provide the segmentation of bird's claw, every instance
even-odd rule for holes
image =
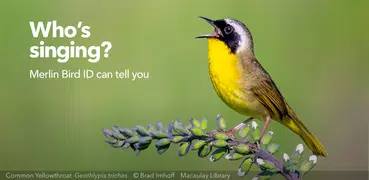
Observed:
[[[235,134],[237,131],[237,129],[233,128],[229,130],[224,132],[229,138],[229,139],[234,140],[236,139]]]

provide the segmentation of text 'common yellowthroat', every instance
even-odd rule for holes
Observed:
[[[210,77],[214,88],[219,97],[231,108],[240,113],[251,117],[245,122],[254,118],[265,121],[265,125],[261,133],[262,137],[268,125],[272,119],[277,121],[287,127],[300,136],[315,155],[327,156],[327,152],[323,146],[319,141],[307,128],[299,119],[282,95],[273,81],[270,76],[257,60],[254,53],[253,40],[251,33],[245,25],[239,21],[231,19],[223,19],[214,21],[204,17],[200,17],[213,26],[215,30],[212,34],[197,36],[197,38],[208,38],[208,56]],[[233,133],[242,126],[242,123],[229,131]]]

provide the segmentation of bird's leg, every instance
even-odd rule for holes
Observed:
[[[250,117],[244,121],[233,128],[225,132],[231,139],[235,139],[235,135],[236,131],[238,131],[240,129],[246,124],[253,119],[255,118],[252,117]]]
[[[268,116],[266,117],[266,121],[263,128],[261,132],[261,135],[259,140],[260,142],[264,134],[266,129],[267,129],[267,127],[271,120],[271,118],[272,117]]]

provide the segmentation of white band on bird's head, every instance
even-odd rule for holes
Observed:
[[[238,44],[238,48],[236,52],[237,54],[240,51],[248,49],[253,51],[253,45],[252,38],[249,31],[248,33],[248,31],[247,27],[242,23],[236,20],[230,19],[225,19],[225,22],[233,27],[236,33],[237,33],[241,36],[240,37]]]

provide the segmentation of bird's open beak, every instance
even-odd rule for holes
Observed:
[[[214,27],[214,32],[210,34],[206,34],[194,37],[197,38],[217,38],[223,35],[222,34],[222,33],[220,29],[215,25],[213,20],[200,16],[198,17],[204,20]]]

